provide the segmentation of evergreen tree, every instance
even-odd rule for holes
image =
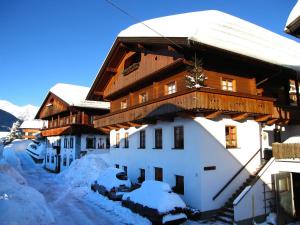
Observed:
[[[193,59],[194,63],[195,64],[187,66],[188,75],[186,75],[186,86],[189,88],[197,88],[205,86],[205,82],[207,79],[207,78],[203,72],[203,64],[202,59],[197,59],[196,57]]]

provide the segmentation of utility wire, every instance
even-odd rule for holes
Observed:
[[[181,46],[175,43],[175,42],[161,34],[161,33],[152,28],[151,27],[140,20],[126,11],[116,4],[111,0],[103,0],[105,1],[109,4],[117,9],[129,17],[136,22],[140,23],[155,33],[168,41],[174,45],[179,48],[183,48]]]

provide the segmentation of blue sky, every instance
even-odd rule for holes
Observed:
[[[87,86],[91,86],[96,74],[116,37],[119,32],[135,22],[103,0],[0,0],[0,99],[5,99],[19,105],[32,104],[39,106],[50,88],[56,83],[61,82],[70,83]],[[212,9],[220,10],[249,21],[291,39],[298,40],[284,33],[283,29],[290,12],[297,0],[159,0],[112,0],[118,5],[139,19],[144,20],[167,15]]]

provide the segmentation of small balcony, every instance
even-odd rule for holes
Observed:
[[[152,120],[160,120],[165,118],[169,119],[173,116],[178,116],[195,115],[198,113],[202,113],[207,118],[212,119],[222,114],[230,115],[233,119],[238,120],[246,119],[248,117],[254,117],[259,121],[263,121],[271,118],[274,112],[274,99],[265,97],[251,95],[206,88],[199,88],[197,89],[191,89],[164,96],[162,97],[121,110],[100,116],[95,118],[94,123],[95,127],[112,129],[119,128],[127,124],[134,123],[139,124],[146,123]]]

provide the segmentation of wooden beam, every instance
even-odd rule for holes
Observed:
[[[117,73],[117,69],[112,67],[107,67],[106,69],[106,73],[107,72],[115,74]]]
[[[114,126],[117,126],[119,128],[125,128],[126,129],[130,127],[131,126],[127,126],[122,124],[117,124]]]
[[[268,120],[273,116],[269,115],[262,115],[264,116],[259,116],[255,118],[255,121],[258,122],[264,122]]]
[[[205,118],[210,119],[214,119],[223,113],[221,112],[223,111],[213,111],[215,112],[205,113],[204,116]]]
[[[137,44],[138,49],[142,50],[146,50],[146,48],[141,44]]]
[[[177,53],[176,49],[169,45],[167,46],[168,50],[168,51],[172,52]]]
[[[274,118],[272,119],[271,119],[267,121],[267,125],[271,126],[272,125],[276,123],[276,121],[277,123],[279,119],[278,118]]]
[[[142,125],[141,123],[127,122],[125,123],[127,124],[131,127],[138,127]]]
[[[93,94],[97,96],[103,96],[104,92],[97,91],[96,90]]]
[[[238,121],[245,120],[248,116],[249,118],[249,114],[247,113],[239,113],[241,114],[233,115],[232,114],[231,118],[236,121]]]

